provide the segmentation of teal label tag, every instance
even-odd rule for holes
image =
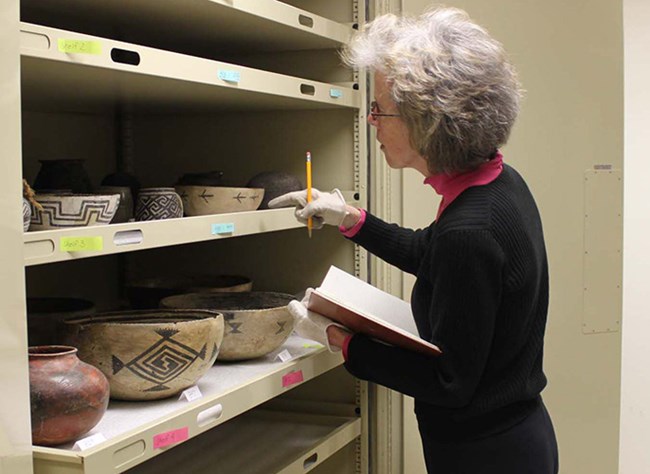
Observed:
[[[342,97],[343,95],[343,91],[339,89],[333,88],[331,88],[330,91],[330,97],[333,98],[337,99]]]
[[[218,75],[219,79],[223,80],[223,81],[235,83],[239,83],[241,79],[241,75],[240,72],[236,71],[228,70],[219,70]]]
[[[212,236],[213,235],[231,234],[235,232],[235,227],[234,223],[220,223],[218,224],[212,224],[211,229]]]

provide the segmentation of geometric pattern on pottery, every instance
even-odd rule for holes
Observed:
[[[241,204],[245,198],[246,199],[256,200],[260,198],[260,194],[253,194],[249,196],[240,192],[238,192],[237,195],[233,196],[232,200],[233,199],[237,200]]]
[[[230,329],[229,334],[242,334],[242,333],[239,329],[239,328],[242,324],[242,323],[232,320],[234,321],[228,321],[227,323]]]
[[[209,203],[209,199],[207,198],[213,198],[214,196],[214,194],[208,194],[207,190],[204,189],[200,195],[199,196],[207,203]]]
[[[38,200],[44,210],[38,210],[32,205],[31,211],[32,211],[31,223],[37,225],[48,225],[59,227],[75,227],[80,225],[80,222],[86,223],[91,222],[93,217],[95,222],[99,224],[109,224],[114,215],[115,207],[111,205],[111,201],[90,199],[82,201],[80,209],[76,212],[64,212],[62,208],[63,203],[60,201],[47,201],[43,199]]]
[[[221,187],[216,186],[176,185],[175,190],[181,198],[184,210],[186,216],[197,216],[232,212],[253,211],[259,207],[264,197],[265,189],[257,188]]]
[[[240,329],[243,323],[235,320],[235,314],[227,312],[222,312],[226,324],[229,328],[228,334],[244,334]],[[282,333],[286,330],[286,325],[288,321],[275,321],[278,326],[278,330],[273,334],[278,335]]]
[[[143,221],[146,220],[157,220],[164,219],[179,218],[183,216],[183,208],[177,194],[173,193],[165,194],[153,194],[149,195],[142,193],[138,196],[137,216],[137,220]]]
[[[31,205],[27,199],[23,198],[23,231],[27,231],[29,227],[32,213],[31,206]]]
[[[237,194],[233,195],[230,199],[236,200],[240,204],[244,203],[246,199],[254,200],[258,200],[261,196],[254,191],[253,190],[253,194],[249,195],[245,192],[237,191]],[[207,204],[209,204],[215,196],[214,194],[209,194],[208,189],[204,189],[198,196]],[[178,193],[183,201],[187,201],[189,198],[189,196],[185,190]]]
[[[198,359],[204,360],[206,353],[206,345],[198,352],[192,348],[171,338],[179,331],[172,329],[161,329],[154,331],[162,337],[161,339],[128,362],[124,362],[112,354],[113,370],[113,375],[125,368],[137,376],[156,385],[143,391],[149,392],[169,390],[164,384],[174,379],[190,367],[194,361]],[[217,349],[215,345],[212,356],[216,356]]]
[[[225,324],[229,329],[225,334],[241,334],[239,328],[243,323],[239,322],[235,320],[235,314],[227,311],[222,311],[223,316]]]
[[[279,328],[277,332],[275,333],[276,335],[280,334],[285,331],[285,326],[287,322],[288,321],[283,321],[275,323],[278,324]]]

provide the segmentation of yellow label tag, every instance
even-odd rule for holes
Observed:
[[[103,237],[99,236],[94,237],[60,237],[60,250],[63,252],[92,251],[99,251],[103,250]]]
[[[97,55],[101,54],[101,43],[97,41],[74,40],[62,39],[58,39],[58,47],[59,51],[64,53],[83,54],[88,54]]]

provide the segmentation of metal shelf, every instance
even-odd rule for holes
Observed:
[[[293,215],[294,209],[279,209],[232,213],[164,220],[147,221],[31,232],[24,233],[24,253],[26,266],[73,260],[161,247],[277,231],[301,227]],[[92,250],[66,251],[65,249],[83,248],[90,240],[101,238],[101,244],[97,244],[97,240],[93,240]]]
[[[21,23],[21,75],[23,108],[30,110],[73,112],[112,113],[118,104],[126,104],[143,113],[214,112],[348,108],[353,110],[360,108],[360,93],[352,88],[289,76],[218,61],[191,56],[33,24]]]
[[[225,472],[255,474],[284,474],[309,472],[334,453],[357,438],[361,432],[361,420],[357,418],[253,410],[230,422],[198,437],[177,448],[170,455],[164,454],[149,462],[132,469],[128,474],[154,474],[177,471],[181,467],[183,474],[200,474],[208,472]]]
[[[217,59],[223,53],[258,51],[265,52],[328,49],[338,48],[349,40],[354,29],[349,25],[342,24],[279,1],[269,0],[184,0],[181,13],[177,0],[130,0],[127,4],[109,0],[60,0],[43,2],[39,0],[22,0],[21,5],[21,17],[23,21],[67,29],[173,51]]]
[[[88,258],[155,248],[286,230],[303,227],[295,218],[293,208],[285,208],[242,212],[217,214],[176,219],[145,221],[105,225],[30,232],[23,233],[25,266],[29,266]],[[341,191],[347,202],[357,203],[354,191]],[[88,243],[90,238],[93,243],[92,249],[75,251],[68,250]],[[97,238],[101,239],[101,245],[97,245]]]
[[[263,358],[239,363],[217,363],[197,384],[203,395],[202,399],[192,402],[181,401],[176,398],[146,402],[128,402],[112,401],[103,419],[86,437],[101,433],[107,440],[88,449],[82,450],[73,450],[71,445],[54,448],[34,446],[34,460],[35,474],[62,472],[69,474],[83,473],[94,474],[117,473],[122,472],[166,452],[169,448],[154,448],[154,438],[165,433],[187,430],[187,439],[191,439],[277,396],[342,364],[342,355],[332,353],[311,341],[292,335],[281,348]],[[287,349],[293,358],[281,363],[277,355]]]
[[[9,64],[21,81],[20,92],[23,112],[54,112],[54,116],[96,114],[110,119],[118,110],[132,112],[138,121],[151,118],[146,115],[217,115],[246,130],[242,122],[258,112],[334,110],[337,121],[347,113],[355,124],[365,99],[365,88],[353,89],[364,82],[335,64],[336,50],[348,42],[354,28],[275,0],[51,0],[21,0],[20,70]],[[258,406],[268,402],[290,402],[293,411],[299,394],[319,389],[328,380],[314,380],[343,363],[341,354],[332,354],[312,342],[293,336],[277,351],[262,359],[234,364],[217,363],[197,384],[204,397],[192,402],[171,399],[148,402],[111,402],[105,417],[87,436],[102,434],[107,440],[81,451],[70,445],[53,448],[33,446],[33,461],[35,474],[113,474],[132,469],[153,469],[159,459],[183,473],[178,455],[194,461],[209,458],[211,467],[231,456],[223,472],[296,473],[309,471],[343,447],[346,452],[364,430],[357,453],[350,453],[345,463],[367,472],[367,386],[356,381],[356,393],[346,393],[346,410],[323,412],[320,395],[307,401],[315,405],[303,411],[322,415],[261,413]],[[24,233],[20,268],[105,255],[299,228],[292,208]],[[264,62],[246,62],[246,57],[267,54],[289,61],[309,56],[308,63],[334,57],[332,69],[310,75],[318,80],[304,79],[300,69],[267,67],[283,75],[262,70]],[[355,165],[365,149],[365,134],[343,127],[341,134],[332,134],[332,142],[350,143],[350,156]],[[187,440],[165,448],[155,447],[154,438],[180,430],[187,433]],[[81,245],[90,237],[101,237],[101,249],[66,252],[63,245]],[[243,453],[222,442],[223,451],[217,452],[214,439],[225,439],[240,446],[242,437],[252,438],[251,448]],[[279,396],[310,379],[313,384],[278,400]],[[288,349],[293,359],[276,360],[277,353]],[[246,461],[244,470],[236,466],[238,454]],[[21,381],[26,383],[26,370],[21,365]],[[29,423],[19,426],[29,437]],[[362,3],[352,0],[350,10]]]

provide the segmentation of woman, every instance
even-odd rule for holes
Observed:
[[[548,302],[548,270],[541,221],[534,199],[522,178],[512,167],[505,165],[498,148],[506,142],[519,109],[520,87],[514,70],[507,60],[503,47],[459,9],[436,9],[417,18],[379,17],[358,34],[344,55],[348,63],[374,71],[375,96],[368,119],[373,126],[388,164],[393,168],[412,168],[420,172],[442,198],[436,219],[427,229],[411,230],[383,222],[367,212],[346,205],[338,189],[328,194],[314,190],[312,203],[306,203],[306,191],[287,194],[272,201],[270,206],[296,205],[296,217],[303,222],[312,216],[316,228],[326,224],[338,225],[344,235],[386,261],[417,277],[410,301],[420,336],[441,348],[443,354],[436,359],[380,343],[362,334],[351,334],[324,318],[307,310],[303,303],[293,302],[289,307],[298,321],[298,333],[324,342],[331,348],[343,347],[346,368],[354,375],[414,397],[416,414],[429,473],[557,474],[558,470],[557,446],[552,424],[540,395],[547,382],[542,369],[544,335]]]

